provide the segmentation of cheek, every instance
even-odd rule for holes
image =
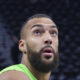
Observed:
[[[32,50],[34,50],[39,51],[41,43],[39,42],[41,42],[40,39],[34,38],[28,38],[28,44]]]
[[[58,39],[56,39],[55,41],[54,39],[53,46],[56,52],[58,49]]]

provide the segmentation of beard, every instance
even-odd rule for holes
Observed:
[[[58,67],[59,59],[58,50],[56,53],[54,50],[51,46],[47,46],[43,48],[38,52],[34,51],[30,48],[28,44],[27,45],[28,54],[26,55],[28,55],[28,59],[32,67],[35,67],[33,68],[40,72],[46,73],[52,70],[54,70]],[[45,48],[52,48],[54,57],[52,61],[48,62],[43,61],[41,57],[41,54]]]

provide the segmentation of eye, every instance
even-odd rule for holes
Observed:
[[[34,33],[34,35],[40,35],[41,33],[41,31],[39,30],[35,30]]]
[[[53,36],[56,36],[57,34],[57,32],[56,31],[52,31],[49,33]]]

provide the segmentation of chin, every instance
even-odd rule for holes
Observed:
[[[54,61],[54,56],[42,56],[42,61],[45,62],[50,63]]]
[[[48,65],[53,63],[54,62],[54,58],[50,58],[50,59],[43,58],[42,61],[45,65]]]

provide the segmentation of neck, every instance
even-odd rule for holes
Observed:
[[[35,77],[39,80],[49,80],[51,72],[43,73],[38,71],[31,66],[29,62],[26,54],[23,54],[22,60],[21,63],[25,65]]]
[[[46,73],[42,73],[38,72],[36,74],[36,78],[39,80],[49,80],[50,76],[50,72]]]

